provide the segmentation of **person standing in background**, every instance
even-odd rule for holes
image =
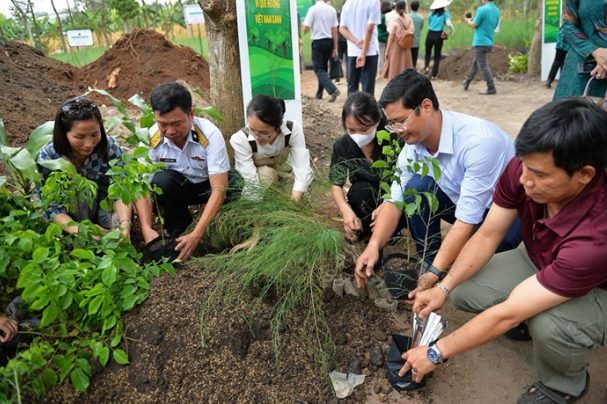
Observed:
[[[396,1],[391,1],[390,3],[391,7],[391,11],[385,14],[385,19],[386,27],[389,27],[396,18],[397,18],[398,14],[396,11],[395,6]]]
[[[557,36],[556,47],[556,51],[553,63],[546,82],[546,88],[551,88],[552,81],[554,81],[559,70],[562,67],[569,49],[568,45],[564,39],[562,25]]]
[[[411,12],[407,15],[412,19],[414,26],[414,41],[412,49],[411,47],[411,52],[413,67],[416,68],[416,66],[419,50],[421,39],[421,33],[423,28],[424,22],[424,17],[417,12],[420,5],[418,1],[411,1],[410,6]]]
[[[425,59],[425,73],[430,75],[431,80],[432,79],[436,78],[438,74],[443,43],[443,32],[445,25],[450,28],[451,36],[455,32],[451,20],[450,13],[444,8],[451,4],[451,0],[435,0],[430,7],[431,13],[428,19],[428,31],[425,43],[426,52]],[[434,49],[434,62],[431,73],[429,68],[433,47]]]
[[[462,82],[464,90],[468,90],[469,85],[478,71],[481,70],[487,83],[487,89],[478,93],[484,95],[492,95],[496,94],[496,90],[494,82],[488,62],[488,54],[492,49],[494,45],[494,33],[499,24],[500,18],[500,11],[495,5],[493,0],[482,0],[483,6],[478,8],[473,20],[467,16],[465,19],[468,25],[475,30],[472,43],[475,53],[471,68],[466,79]]]
[[[316,95],[316,99],[321,99],[324,89],[330,96],[328,102],[334,102],[340,92],[332,81],[328,73],[329,60],[337,56],[337,28],[338,24],[336,10],[322,0],[316,0],[315,6],[310,7],[301,29],[304,33],[311,30],[312,47],[312,58],[314,70],[318,80],[318,87]]]
[[[406,12],[407,3],[403,0],[399,0],[396,4],[396,10],[398,14],[397,19],[393,22],[389,28],[389,35],[387,47],[385,54],[386,60],[382,76],[390,80],[405,69],[412,68],[413,64],[410,49],[401,49],[398,43],[399,39],[408,33],[412,34],[414,30],[413,22]]]
[[[358,0],[349,0],[343,5],[339,30],[348,42],[348,95],[359,90],[359,84],[362,84],[362,91],[374,95],[378,55],[377,25],[381,23],[380,1]]]
[[[381,0],[381,22],[378,26],[378,43],[379,47],[378,70],[380,73],[383,69],[385,61],[386,44],[388,40],[388,26],[386,22],[385,15],[392,11],[392,6],[389,1],[385,0]]]

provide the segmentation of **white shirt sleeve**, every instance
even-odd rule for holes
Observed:
[[[412,153],[412,148],[406,144],[399,155],[396,167],[401,172],[396,175],[399,175],[400,181],[394,181],[391,186],[391,193],[389,201],[394,202],[404,202],[404,195],[406,186],[409,181],[413,176],[413,173],[407,168],[410,164],[408,160],[413,158]]]
[[[204,124],[203,132],[207,138],[209,143],[206,149],[208,169],[209,175],[227,173],[230,168],[229,159],[225,142],[222,134],[219,129],[208,120],[204,120],[203,126]]]
[[[370,24],[380,25],[381,23],[381,3],[376,1],[371,6],[371,7],[368,20],[367,25]]]
[[[289,142],[290,150],[288,160],[290,163],[293,170],[294,180],[293,190],[305,193],[313,179],[313,173],[310,166],[310,154],[305,143],[305,138],[302,126],[297,122],[293,120],[293,128]]]
[[[241,131],[239,131],[230,137],[230,143],[234,151],[235,164],[235,168],[243,178],[245,182],[242,195],[244,199],[253,201],[260,200],[263,195],[263,189],[261,185],[255,164],[253,158],[253,153],[246,134]]]

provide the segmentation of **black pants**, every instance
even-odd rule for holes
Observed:
[[[362,91],[370,94],[374,97],[374,91],[378,65],[378,55],[366,56],[365,65],[361,68],[356,68],[356,57],[348,57],[348,66],[347,70],[348,84],[348,95],[353,93],[359,91],[359,84],[362,84]]]
[[[425,68],[427,69],[429,66],[432,54],[432,50],[434,47],[434,62],[432,70],[432,77],[436,77],[438,75],[442,49],[443,44],[443,40],[441,37],[441,32],[437,31],[429,31],[426,37],[425,46],[426,50],[425,59]]]
[[[348,203],[356,215],[361,220],[362,226],[362,236],[367,236],[371,235],[372,212],[383,202],[381,198],[380,191],[377,186],[365,181],[359,181],[352,183],[347,195]],[[402,215],[396,231],[397,232],[406,227],[406,216]]]
[[[187,206],[207,203],[211,194],[211,186],[209,180],[199,183],[193,183],[186,178],[183,174],[173,170],[164,170],[154,174],[152,184],[158,186],[162,191],[162,195],[157,195],[156,199],[157,205],[164,211],[164,226],[167,232],[176,237],[183,233],[193,221],[192,216]],[[236,171],[230,170],[228,173],[228,186],[226,198],[226,202],[233,200],[239,196],[242,191],[242,179]]]
[[[419,47],[412,47],[411,50],[412,59],[413,63],[413,68],[416,68],[416,65],[418,57],[419,51]]]
[[[316,99],[321,99],[323,94],[323,90],[326,90],[329,95],[333,94],[337,89],[331,80],[328,71],[329,62],[331,58],[333,50],[333,40],[329,38],[312,41],[312,58],[314,71],[318,80],[318,86],[316,94]]]
[[[559,70],[563,65],[567,54],[567,51],[560,49],[557,48],[556,51],[555,57],[549,73],[547,81],[550,83],[553,82]]]

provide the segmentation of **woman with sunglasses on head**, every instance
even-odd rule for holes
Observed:
[[[382,202],[380,185],[382,178],[383,169],[370,167],[375,161],[383,159],[382,148],[392,144],[393,140],[397,140],[402,148],[405,142],[393,132],[390,137],[390,141],[384,141],[380,143],[376,135],[378,130],[385,130],[385,119],[376,101],[369,93],[357,92],[350,95],[343,106],[342,115],[342,124],[347,133],[334,141],[329,176],[332,186],[331,194],[342,215],[346,237],[351,241],[356,241],[371,234],[374,212]],[[345,196],[343,187],[348,180],[351,185]],[[399,226],[397,231],[405,226]]]
[[[106,231],[112,228],[112,214],[100,208],[99,203],[107,197],[107,191],[110,184],[110,179],[106,174],[110,167],[109,161],[122,158],[122,150],[118,144],[113,138],[106,135],[100,112],[95,102],[83,97],[75,97],[64,102],[59,108],[56,114],[52,141],[42,148],[38,157],[38,162],[47,161],[63,158],[73,164],[79,174],[92,181],[98,185],[97,196],[91,207],[82,202],[75,212],[68,212],[65,207],[54,202],[50,204],[46,214],[48,218],[62,225],[65,231],[72,233],[79,231],[77,226],[68,226],[68,222],[79,221],[88,219]],[[118,225],[124,235],[128,237],[131,223],[131,207],[123,204],[121,200],[117,200],[114,205],[117,214]],[[40,173],[43,186],[51,173],[50,170],[38,164],[38,169]]]
[[[258,95],[251,100],[247,106],[247,122],[246,126],[230,137],[230,144],[234,150],[235,168],[242,176],[245,182],[243,193],[243,198],[251,200],[258,200],[262,198],[264,189],[268,187],[280,177],[283,173],[279,171],[279,165],[286,160],[290,163],[294,180],[291,196],[294,200],[299,201],[306,192],[313,178],[313,173],[310,167],[310,155],[305,143],[305,139],[302,127],[298,122],[283,119],[286,109],[284,100],[267,95]]]

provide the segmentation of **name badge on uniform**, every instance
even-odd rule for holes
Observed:
[[[175,163],[178,161],[174,158],[160,158],[159,161],[162,162]]]
[[[193,156],[192,158],[197,161],[204,161],[205,159],[203,157],[199,156]]]

